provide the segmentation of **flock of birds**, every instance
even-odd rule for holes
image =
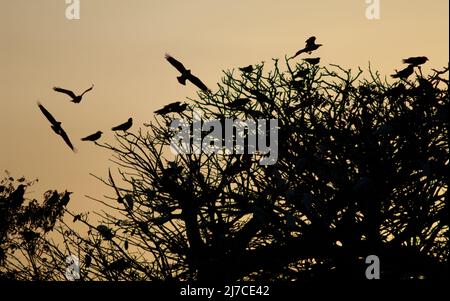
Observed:
[[[176,78],[181,85],[186,85],[187,80],[202,91],[209,94],[211,91],[205,84],[180,62],[167,53],[164,58],[181,74]],[[42,104],[38,102],[38,107],[51,124],[53,131],[63,139],[70,149],[76,151],[67,134],[61,125],[61,122],[57,121],[53,116]],[[420,70],[420,66],[428,61],[428,57],[421,56],[417,57],[411,57],[403,60],[408,66],[392,75],[393,78],[406,79],[414,72],[414,68],[418,67]],[[165,115],[171,113],[181,113],[189,106],[178,101],[169,104],[154,112],[160,115]],[[321,44],[316,44],[316,37],[312,36],[305,41],[305,47],[294,54],[290,59],[295,58],[301,54],[306,53],[310,54],[323,45]],[[75,94],[73,91],[54,86],[54,91],[65,94],[71,98],[71,102],[78,104],[82,101],[83,96],[94,88],[94,84],[80,95]],[[131,128],[133,124],[133,119],[129,118],[126,122],[110,129],[115,132],[121,131],[125,132]],[[95,142],[100,139],[103,133],[102,131],[98,131],[81,139],[83,141],[90,141]],[[250,99],[239,99],[229,104],[230,108],[244,106]],[[320,60],[319,56],[314,58],[304,58],[303,60],[313,65],[319,64]],[[251,65],[244,67],[238,69],[245,73],[249,73],[253,71],[253,66]],[[263,101],[266,96],[258,91],[253,92],[261,94],[257,98]]]
[[[165,58],[170,64],[178,70],[182,74],[177,79],[180,84],[186,85],[186,81],[189,81],[200,89],[205,92],[210,92],[206,85],[197,77],[192,74],[190,70],[186,69],[183,64],[171,56],[166,54]],[[57,135],[61,137],[70,149],[75,152],[76,150],[68,135],[62,126],[61,122],[56,120],[54,116],[38,101],[38,106],[40,110],[50,123],[52,129]],[[71,102],[78,104],[82,101],[84,95],[94,89],[94,84],[92,86],[79,95],[70,90],[58,87],[53,88],[54,91],[65,94],[70,97]],[[179,102],[175,102],[168,105],[159,110],[155,111],[156,114],[165,115],[169,113],[180,112],[184,111],[187,107],[187,104]],[[126,122],[111,128],[112,131],[117,132],[121,131],[126,132],[133,126],[133,119],[129,118]],[[102,131],[98,131],[81,139],[83,141],[90,141],[95,142],[100,139],[103,133]]]

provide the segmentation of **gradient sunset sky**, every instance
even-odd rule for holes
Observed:
[[[16,177],[24,176],[29,179],[39,178],[39,184],[30,191],[39,197],[47,189],[75,191],[69,208],[75,210],[89,210],[93,204],[85,195],[100,198],[110,190],[88,174],[107,175],[111,154],[90,143],[81,142],[80,138],[99,130],[106,132],[103,141],[112,141],[113,134],[107,130],[133,116],[136,128],[153,119],[153,111],[170,102],[196,96],[195,90],[189,83],[185,88],[176,82],[177,72],[163,59],[166,51],[180,60],[214,90],[222,75],[222,70],[240,67],[265,61],[270,68],[272,58],[283,58],[301,49],[309,36],[316,35],[318,43],[325,44],[315,53],[322,58],[321,65],[335,63],[345,68],[368,67],[369,60],[372,68],[387,76],[402,67],[401,59],[411,56],[425,55],[430,59],[423,70],[447,66],[449,59],[449,0],[381,0],[381,19],[368,21],[365,14],[366,0],[226,0],[81,0],[81,20],[67,20],[65,16],[66,0],[0,0],[0,175],[6,168]],[[52,131],[36,105],[38,99],[61,122],[79,151],[75,155]],[[96,88],[78,105],[70,103],[66,97],[52,90],[52,86],[60,86],[80,92],[94,83]]]

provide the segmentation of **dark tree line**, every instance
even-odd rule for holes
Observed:
[[[66,255],[73,254],[80,258],[81,280],[283,280],[365,278],[366,256],[377,255],[381,261],[383,279],[448,278],[449,233],[448,174],[449,155],[448,132],[448,67],[425,76],[420,71],[391,83],[370,70],[364,78],[360,69],[356,74],[334,65],[323,67],[305,62],[299,65],[288,59],[283,71],[276,59],[272,70],[266,71],[263,64],[226,72],[216,91],[205,90],[189,101],[189,107],[203,109],[205,119],[279,119],[278,159],[276,165],[259,165],[260,154],[209,155],[203,154],[172,155],[168,148],[173,133],[167,126],[175,118],[193,118],[188,107],[164,114],[140,129],[116,134],[114,143],[98,144],[112,152],[114,165],[107,176],[98,178],[109,186],[114,196],[101,201],[106,209],[98,213],[103,221],[97,226],[86,215],[67,212],[63,219],[66,193],[48,192],[42,205],[33,200],[25,204],[15,194],[18,189],[10,182],[2,183],[0,194],[1,220],[0,235],[2,249],[0,271],[3,278],[32,279],[64,279]],[[72,222],[86,226],[87,232],[74,231]],[[13,250],[25,252],[25,256],[13,255]]]

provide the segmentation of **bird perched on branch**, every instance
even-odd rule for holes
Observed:
[[[316,50],[320,47],[324,45],[315,43],[317,37],[313,36],[309,38],[308,38],[305,43],[306,43],[305,48],[304,48],[300,50],[293,56],[290,58],[292,59],[303,53],[306,53],[311,54],[313,50],[314,51]]]
[[[112,131],[123,131],[125,132],[132,127],[133,123],[133,119],[131,118],[129,118],[127,122],[124,123],[112,128]]]
[[[186,103],[182,103],[178,101],[173,103],[172,103],[165,106],[163,108],[156,111],[154,112],[157,114],[161,115],[165,115],[169,113],[180,113],[184,111],[187,107],[187,105]]]
[[[302,59],[305,61],[313,65],[315,65],[319,63],[320,62],[320,58],[318,57],[316,58],[308,58]]]
[[[414,65],[408,65],[407,67],[399,71],[396,70],[396,73],[391,75],[392,79],[393,78],[407,79],[410,75],[412,75],[414,71]]]
[[[236,109],[237,108],[241,108],[245,106],[246,104],[250,102],[250,99],[248,98],[239,98],[232,102],[226,104],[228,107]]]
[[[403,60],[403,63],[411,65],[415,67],[417,67],[427,62],[428,60],[428,58],[424,56],[421,56],[417,57],[410,57],[406,59]]]
[[[98,131],[97,132],[91,135],[85,137],[80,140],[85,141],[90,141],[94,142],[101,138],[101,137],[103,133],[104,132]]]
[[[245,73],[249,73],[253,71],[253,67],[252,65],[248,65],[248,66],[240,68],[238,69],[241,71]]]
[[[192,76],[191,70],[187,70],[182,63],[177,60],[168,54],[166,54],[165,57],[167,61],[181,73],[181,76],[177,77],[177,79],[180,84],[184,85],[186,84],[186,80],[188,80],[193,84],[203,91],[206,92],[210,91],[204,83],[197,77],[193,75]]]
[[[67,134],[61,126],[61,122],[57,121],[52,115],[43,105],[38,102],[38,106],[41,111],[50,123],[51,123],[51,127],[56,134],[62,137],[66,144],[75,152],[75,149],[70,140]]]
[[[80,95],[76,95],[73,91],[65,89],[58,87],[54,87],[53,90],[67,95],[70,97],[71,97],[71,102],[76,103],[80,103],[82,99],[82,98],[87,92],[91,91],[94,87],[93,83],[92,86],[86,90],[81,94]]]

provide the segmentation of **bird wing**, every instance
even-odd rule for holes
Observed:
[[[94,88],[94,87],[93,83],[92,86],[83,92],[81,95],[82,96],[86,93],[90,91]]]
[[[183,74],[187,71],[183,64],[168,54],[166,54],[165,57],[167,61],[181,73]]]
[[[188,78],[191,82],[193,84],[203,91],[205,92],[209,91],[208,87],[197,77],[193,75],[190,75]]]
[[[316,37],[314,36],[311,37],[306,40],[306,45],[310,45],[315,43]]]
[[[57,92],[63,93],[71,97],[71,98],[75,98],[77,97],[73,91],[68,90],[58,87],[54,87],[53,90]]]
[[[39,107],[41,111],[44,115],[49,121],[52,125],[58,125],[58,123],[54,117],[51,114],[42,104],[38,102],[38,107]]]
[[[71,142],[67,134],[64,130],[64,129],[61,128],[59,135],[62,137],[65,142],[72,150],[73,151],[75,151],[74,147]]]

